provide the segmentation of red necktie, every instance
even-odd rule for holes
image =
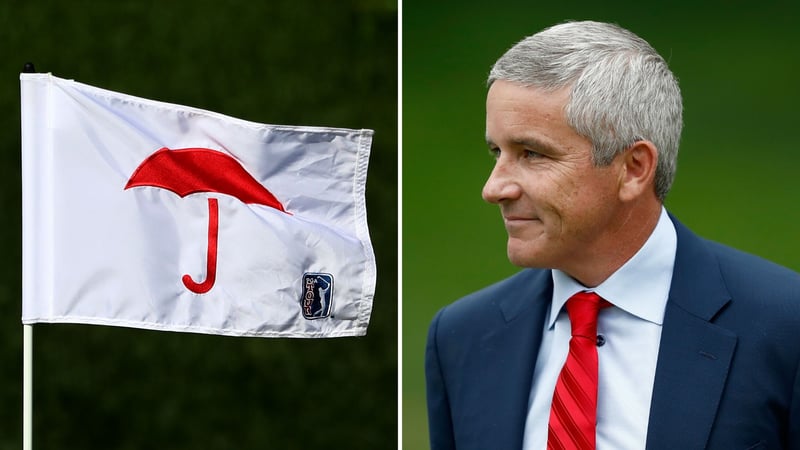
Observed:
[[[569,343],[569,353],[558,379],[554,393],[548,428],[548,450],[595,450],[596,438],[597,391],[598,381],[598,358],[596,346],[597,338],[597,319],[599,310],[611,305],[593,292],[579,292],[571,297],[566,304],[572,330],[572,337]]]

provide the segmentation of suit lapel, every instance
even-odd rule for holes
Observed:
[[[705,448],[713,424],[737,341],[735,334],[712,323],[713,318],[728,304],[730,297],[724,285],[716,259],[705,247],[701,240],[673,218],[678,238],[678,244],[671,288],[666,308],[653,391],[646,449]]]
[[[474,411],[477,416],[490,419],[487,429],[481,430],[473,435],[481,442],[475,442],[474,448],[511,449],[521,448],[534,366],[541,341],[545,318],[552,295],[552,280],[549,271],[528,271],[529,276],[525,276],[511,295],[498,299],[497,303],[502,313],[503,326],[491,328],[479,341],[472,373],[475,377],[470,384],[473,391]]]

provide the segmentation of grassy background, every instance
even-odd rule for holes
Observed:
[[[536,2],[523,1],[491,2],[404,0],[403,5],[403,441],[405,449],[428,449],[423,370],[424,343],[428,324],[434,313],[445,304],[517,271],[505,258],[505,235],[496,206],[483,203],[479,193],[493,165],[484,144],[485,79],[491,65],[511,44],[549,25],[573,18],[616,22],[645,38],[666,58],[679,79],[684,97],[685,125],[676,181],[666,207],[697,233],[800,270],[800,189],[797,185],[800,171],[800,148],[796,135],[800,92],[796,78],[800,70],[798,5],[790,1],[734,2],[596,2],[588,1]]]
[[[204,108],[255,122],[375,129],[367,190],[370,229],[379,272],[372,319],[367,337],[320,340],[234,338],[79,325],[35,326],[34,367],[34,445],[36,449],[263,449],[376,449],[397,447],[397,187],[397,8],[394,0],[345,0],[334,2],[306,0],[172,0],[104,1],[8,0],[0,4],[0,129],[5,137],[0,144],[0,168],[3,256],[0,260],[0,450],[21,448],[22,338],[20,292],[19,72],[26,61],[33,61],[39,71],[138,96]]]

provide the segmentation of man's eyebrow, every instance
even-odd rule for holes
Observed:
[[[556,146],[531,136],[527,137],[514,138],[509,141],[511,145],[526,147],[535,150],[540,150],[557,153],[560,151]],[[486,142],[489,147],[499,147],[487,134],[486,138]]]

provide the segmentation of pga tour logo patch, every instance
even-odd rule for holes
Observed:
[[[305,273],[303,277],[303,295],[300,302],[303,317],[310,320],[325,318],[329,317],[333,298],[333,275],[326,273]]]

